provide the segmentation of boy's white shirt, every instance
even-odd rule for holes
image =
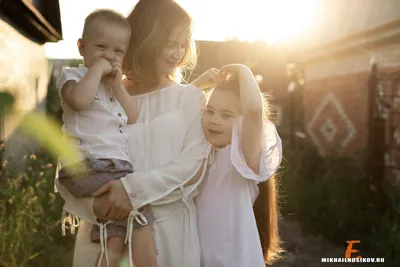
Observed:
[[[128,138],[128,132],[127,117],[122,107],[113,94],[112,89],[106,87],[105,85],[101,84],[95,96],[94,100],[88,108],[80,112],[76,112],[65,103],[62,99],[61,89],[67,81],[72,80],[79,82],[86,74],[88,69],[82,65],[77,68],[69,68],[65,69],[57,82],[57,86],[63,110],[63,133],[76,138],[76,144],[83,153],[80,158],[78,158],[73,161],[68,161],[61,159],[64,166],[83,159],[83,157],[94,158],[112,158],[130,161],[127,144]]]

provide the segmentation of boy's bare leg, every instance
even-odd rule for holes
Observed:
[[[134,230],[132,234],[132,251],[133,259],[135,263],[136,267],[157,267],[156,254],[156,246],[153,234],[153,230],[152,225],[147,225],[140,228]]]
[[[107,244],[107,251],[109,262],[109,267],[118,267],[123,255],[124,249],[125,247],[124,238],[117,236],[111,236],[113,237],[108,237]],[[105,254],[103,254],[102,262],[101,263],[101,267],[107,267],[107,262]],[[97,266],[99,258],[100,258],[100,254],[99,254],[96,265]]]

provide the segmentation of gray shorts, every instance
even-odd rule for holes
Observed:
[[[88,159],[69,165],[67,173],[67,168],[60,169],[58,176],[59,182],[66,187],[69,192],[76,197],[89,197],[103,185],[110,181],[117,180],[133,172],[133,166],[131,162],[118,159]],[[127,224],[126,220],[120,220],[109,224],[106,227],[108,236],[116,236],[125,237]],[[149,207],[145,207],[140,210],[147,220],[149,224],[153,223],[155,219],[151,210]],[[97,243],[100,241],[100,229],[98,225],[94,225],[91,234],[91,241]],[[143,226],[135,221],[133,226],[134,230]],[[108,220],[98,219],[98,222],[104,223]]]

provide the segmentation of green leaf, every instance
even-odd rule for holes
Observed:
[[[47,149],[52,155],[56,157],[60,156],[62,158],[66,160],[71,161],[80,157],[80,153],[78,149],[73,140],[62,135],[62,133],[58,130],[62,127],[55,120],[42,114],[35,113],[31,113],[25,117],[21,124],[23,130],[30,134],[40,141],[43,147]]]

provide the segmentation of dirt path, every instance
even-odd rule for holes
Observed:
[[[321,237],[310,235],[304,232],[296,221],[285,218],[280,221],[280,235],[284,243],[284,247],[287,251],[282,260],[272,266],[275,267],[313,267],[328,266],[326,267],[352,266],[365,267],[363,266],[376,267],[383,267],[385,264],[357,263],[322,263],[320,258],[340,257],[344,257],[346,247],[336,247],[327,242]]]

